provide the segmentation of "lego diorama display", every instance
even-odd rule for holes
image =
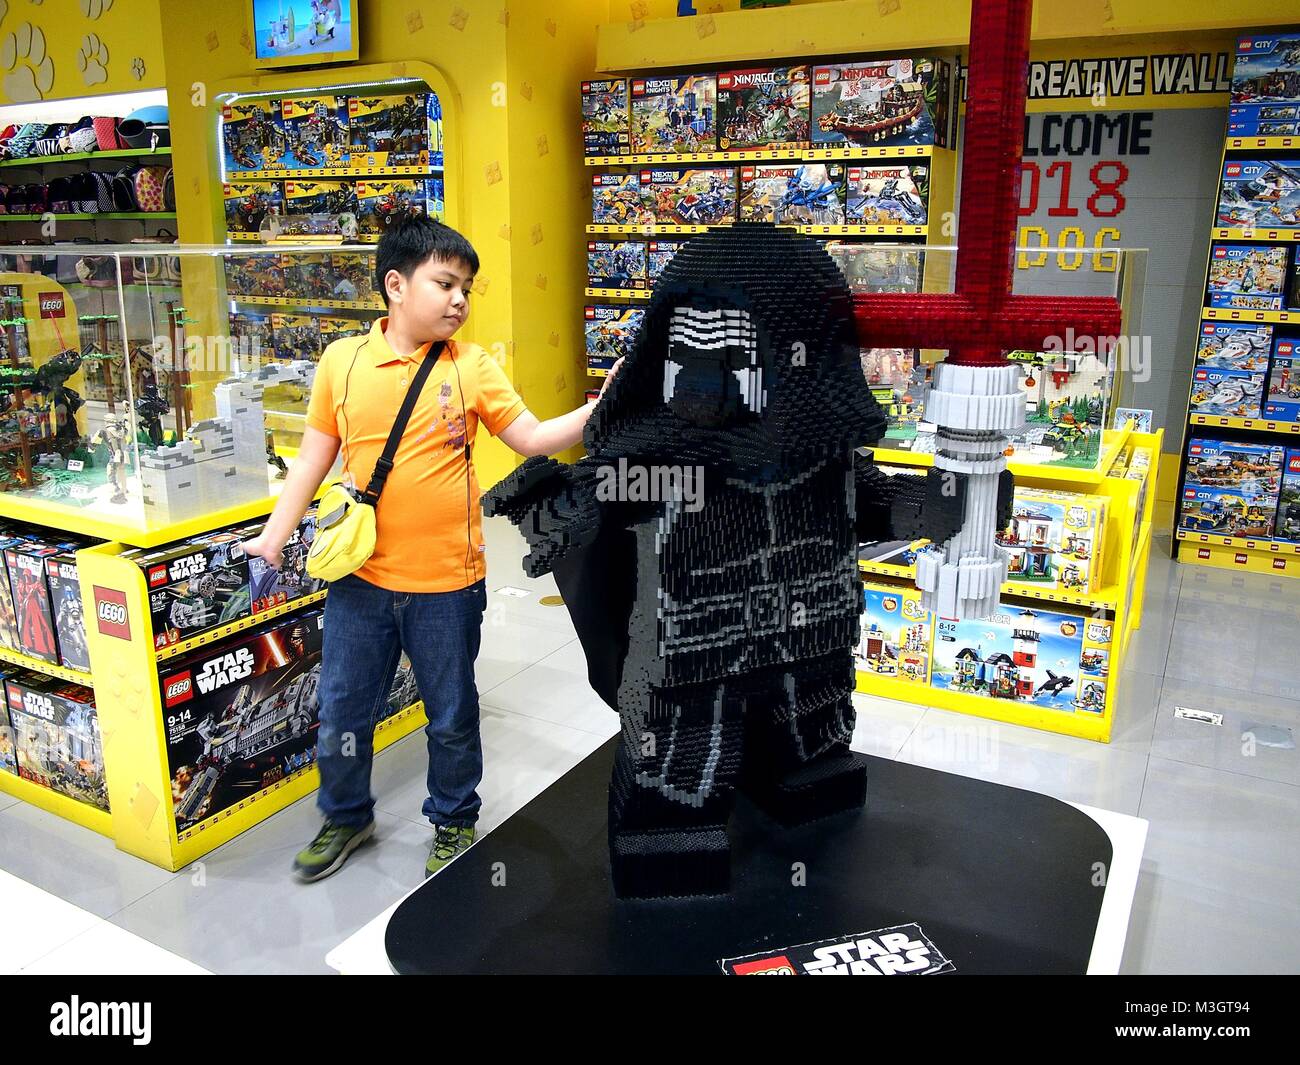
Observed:
[[[809,122],[810,100],[810,68],[806,65],[755,68],[720,72],[717,76],[717,146],[720,150],[775,149],[794,149],[807,147],[810,142]]]
[[[850,224],[926,225],[928,216],[929,184],[929,167],[921,164],[875,165],[849,165],[846,172],[845,221]]]
[[[924,401],[929,387],[931,367],[919,361],[916,349],[890,348],[860,348],[862,369],[874,397],[887,416],[887,428],[882,442],[884,446],[906,448],[916,439],[924,412]]]
[[[1105,497],[1016,486],[1011,521],[994,539],[1009,555],[1007,580],[1035,586],[1091,594],[1100,588],[1103,569],[1102,552],[1107,501]]]
[[[581,86],[582,128],[585,155],[591,157],[625,155],[631,152],[629,82],[625,79],[584,81]]]
[[[1285,246],[1220,243],[1212,244],[1210,255],[1206,305],[1210,307],[1256,310],[1277,310],[1282,308],[1289,250]]]
[[[1283,447],[1201,438],[1188,440],[1186,470],[1179,512],[1179,527],[1184,530],[1233,537],[1271,537],[1274,533],[1284,466],[1285,453]]]
[[[682,154],[716,150],[717,79],[713,74],[689,75],[631,79],[630,92],[631,106],[630,129],[632,153],[667,153]]]
[[[587,246],[587,282],[588,286],[630,289],[647,289],[647,242],[638,240],[589,240]]]
[[[845,166],[838,163],[810,163],[796,164],[775,163],[746,165],[739,168],[739,218],[743,221],[761,221],[789,224],[839,225],[845,223]]]
[[[92,689],[26,670],[4,667],[3,679],[15,772],[22,778],[102,810],[109,810],[101,736]]]
[[[655,223],[670,225],[715,225],[733,222],[736,218],[736,170],[733,166],[694,169],[662,168],[640,170],[639,182],[643,203]]]
[[[949,103],[949,66],[943,60],[899,58],[820,66],[812,70],[811,131],[813,146],[872,147],[945,144]]]
[[[1294,31],[1278,35],[1263,34],[1240,38],[1237,44],[1231,84],[1228,136],[1292,136],[1300,134],[1300,32]]]
[[[1264,399],[1263,414],[1264,419],[1300,422],[1300,351],[1295,340],[1290,337],[1278,337],[1275,342],[1267,382],[1267,388]]]
[[[1291,160],[1246,160],[1230,159],[1225,162],[1219,194],[1217,224],[1222,227],[1247,229],[1300,228],[1300,165]]]

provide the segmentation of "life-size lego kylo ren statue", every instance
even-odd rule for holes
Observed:
[[[728,819],[737,789],[777,822],[787,826],[864,806],[867,763],[849,748],[854,726],[855,646],[863,600],[857,565],[858,543],[917,536],[943,543],[961,527],[964,484],[961,475],[887,476],[859,449],[880,439],[887,421],[865,382],[848,287],[830,257],[812,239],[766,224],[740,224],[692,238],[674,257],[658,282],[632,351],[586,424],[586,457],[574,465],[532,458],[483,497],[486,513],[507,515],[530,543],[524,569],[535,576],[553,569],[586,653],[592,686],[620,714],[622,729],[609,794],[609,837],[614,890],[621,897],[717,894],[730,889]],[[629,488],[639,474],[645,484],[689,486],[654,500]],[[684,480],[694,469],[702,472],[702,484]]]

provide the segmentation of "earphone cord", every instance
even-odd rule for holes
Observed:
[[[350,377],[360,350],[368,345],[368,335],[354,352],[353,358],[345,379],[345,391],[340,406],[340,413],[344,421],[344,435],[342,441],[345,477],[351,480],[351,468],[346,445],[347,433],[346,402],[350,386]]]
[[[469,437],[468,414],[465,404],[463,389],[456,356],[452,351],[451,356],[457,379],[462,408],[462,418],[464,423],[465,439],[463,449],[466,461],[466,488],[467,496],[466,511],[467,533],[467,548],[464,562],[467,581],[467,586],[472,583],[469,563],[473,546],[472,542],[471,501],[472,488],[471,479],[471,467]]]

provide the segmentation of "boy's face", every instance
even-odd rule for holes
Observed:
[[[447,340],[467,322],[470,313],[469,300],[474,278],[467,264],[458,260],[444,261],[430,259],[415,269],[409,278],[391,270],[386,281],[389,298],[389,316],[400,318],[409,335],[434,342]]]

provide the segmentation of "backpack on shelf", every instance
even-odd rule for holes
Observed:
[[[169,168],[158,166],[140,166],[134,174],[134,197],[137,205],[136,210],[143,212],[163,212],[165,208],[165,185],[171,172]]]
[[[31,155],[36,156],[53,156],[62,153],[62,141],[69,129],[68,124],[54,124],[47,127],[41,135],[34,140]]]
[[[74,213],[77,209],[73,204],[74,178],[65,176],[53,178],[48,184],[48,193],[50,210],[57,214]]]
[[[127,145],[120,137],[117,129],[120,119],[116,117],[101,117],[92,118],[92,127],[96,138],[98,150],[103,151],[116,151],[125,149]]]
[[[136,172],[141,168],[134,166],[126,166],[117,171],[110,180],[110,192],[112,203],[111,211],[120,212],[130,212],[139,210],[136,199]]]

